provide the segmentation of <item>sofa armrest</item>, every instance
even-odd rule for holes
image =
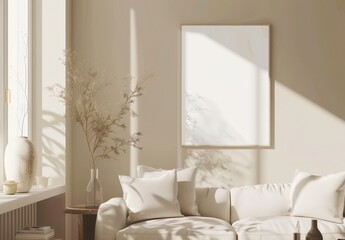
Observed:
[[[126,227],[127,211],[127,207],[125,202],[123,198],[113,198],[103,203],[99,207],[98,211],[95,228],[95,240],[115,240],[117,232],[122,229]]]

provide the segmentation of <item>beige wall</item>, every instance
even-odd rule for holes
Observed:
[[[52,226],[53,229],[54,227],[55,234],[54,238],[58,238],[65,239],[65,234],[66,230],[65,226],[64,221],[61,220],[65,218],[65,215],[63,210],[65,205],[65,204],[65,194],[63,194],[44,200],[37,203],[37,224],[40,226]]]
[[[139,115],[137,119],[139,128],[144,134],[141,144],[145,150],[139,152],[139,163],[162,168],[171,168],[181,165],[180,161],[182,153],[179,143],[179,122],[180,41],[180,25],[188,24],[269,24],[271,28],[271,78],[274,83],[274,107],[273,111],[275,144],[271,150],[248,150],[255,157],[255,162],[252,166],[255,182],[290,182],[296,168],[317,173],[335,172],[345,170],[345,72],[343,66],[345,59],[345,1],[339,0],[291,0],[287,1],[267,0],[256,1],[250,0],[136,0],[74,0],[72,16],[72,47],[78,54],[78,59],[87,65],[96,66],[105,71],[107,76],[119,79],[125,74],[138,72],[140,77],[146,72],[155,74],[155,78],[146,83],[145,96],[139,100]],[[83,136],[78,127],[73,125],[72,180],[72,203],[84,203],[84,191],[89,178],[90,163]],[[99,166],[102,184],[105,192],[105,200],[111,197],[121,195],[117,174],[130,174],[130,153],[115,161],[104,160]],[[119,100],[118,96],[124,84],[119,81],[108,91],[109,95],[101,99],[115,106]]]

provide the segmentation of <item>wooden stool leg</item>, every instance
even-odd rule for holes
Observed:
[[[84,224],[83,219],[83,215],[78,215],[78,240],[83,240],[83,233],[84,229],[83,226]]]
[[[83,214],[83,233],[84,239],[82,240],[94,240],[95,225],[96,221],[96,215],[89,215],[85,214],[84,216]]]
[[[66,207],[64,212],[68,214],[77,214],[78,216],[78,240],[94,240],[95,229],[95,225],[97,217],[98,207],[89,208],[84,205],[74,205],[76,206]]]

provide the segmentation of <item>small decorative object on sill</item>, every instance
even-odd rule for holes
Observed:
[[[3,193],[6,195],[12,195],[16,193],[17,189],[17,182],[12,180],[8,180],[3,183]]]
[[[316,219],[312,219],[311,223],[311,227],[309,231],[306,236],[306,240],[323,240],[323,239],[322,235],[317,226],[317,221]]]
[[[4,167],[5,171],[6,179],[10,179],[17,182],[17,192],[29,192],[35,179],[36,165],[35,151],[32,142],[26,137],[18,137],[13,139],[7,144],[5,152],[4,163]]]
[[[41,176],[36,176],[36,184],[37,184],[39,188],[47,188],[48,184],[49,177]]]
[[[98,169],[91,169],[91,178],[87,186],[86,191],[85,201],[86,207],[95,207],[100,206],[100,205],[103,201],[103,192],[102,187],[98,178]]]

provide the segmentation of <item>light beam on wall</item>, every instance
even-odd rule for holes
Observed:
[[[137,84],[138,74],[138,59],[137,40],[136,17],[134,9],[130,9],[130,73],[132,77],[131,84],[131,89],[133,90]],[[130,147],[130,175],[134,177],[136,176],[136,167],[138,164],[138,149],[134,148],[135,147]],[[138,132],[138,119],[130,113],[130,126],[129,128],[131,136],[137,132]],[[136,98],[131,106],[131,110],[138,114],[138,103]]]

